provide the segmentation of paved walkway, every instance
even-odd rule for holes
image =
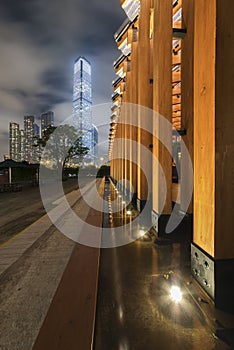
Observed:
[[[59,285],[51,304],[46,317],[33,347],[33,350],[51,349],[62,350],[67,349],[72,350],[83,349],[81,350],[91,349],[93,343],[97,293],[99,263],[100,249],[86,246],[77,243],[74,248]],[[102,223],[102,213],[90,208],[87,214],[86,222],[96,227],[96,233],[99,237],[99,241],[101,241]],[[104,181],[102,181],[99,190],[100,196],[103,197],[104,187]],[[85,236],[86,233],[84,229],[81,234]],[[86,205],[88,211],[88,206],[84,202],[84,208]]]
[[[19,259],[32,245],[35,242],[43,235],[45,234],[52,225],[48,214],[46,214],[31,225],[1,245],[0,246],[0,275],[9,267]],[[62,205],[61,201],[57,200],[57,204],[56,202],[52,203],[57,206],[49,212],[51,216],[52,214],[55,219],[60,220],[62,216],[66,213],[67,208]],[[81,196],[79,190],[74,191],[66,195],[67,200],[71,207],[79,200]],[[81,191],[86,192],[92,185],[88,184]]]

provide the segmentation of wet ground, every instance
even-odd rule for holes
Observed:
[[[99,277],[99,286],[96,325],[95,350],[125,350],[184,349],[210,350],[215,349],[226,349],[229,347],[219,345],[216,339],[212,336],[204,318],[196,306],[187,288],[177,276],[176,271],[180,264],[180,245],[164,246],[157,247],[151,242],[138,241],[130,245],[106,250],[102,250]],[[170,289],[173,284],[180,285],[183,293],[183,300],[177,304],[170,299]],[[171,277],[166,280],[167,273]]]
[[[181,350],[192,349],[196,350],[231,349],[215,337],[206,319],[193,298],[190,288],[192,284],[191,277],[186,281],[184,276],[190,276],[189,255],[189,249],[190,243],[185,241],[171,244],[159,245],[154,244],[154,240],[149,235],[132,243],[121,247],[101,250],[96,321],[95,332],[94,350]],[[170,294],[172,286],[180,287],[182,292],[182,300],[178,303],[172,300]],[[104,225],[108,226],[108,217],[104,216]],[[115,223],[119,220],[114,218],[113,222]]]

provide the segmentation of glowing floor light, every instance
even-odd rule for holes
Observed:
[[[182,293],[179,287],[177,286],[172,286],[170,292],[170,296],[173,301],[177,303],[181,302],[182,298]]]

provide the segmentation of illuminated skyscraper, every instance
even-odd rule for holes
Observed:
[[[73,97],[73,115],[74,125],[78,130],[82,132],[82,141],[84,145],[90,149],[89,154],[92,158],[93,152],[93,137],[92,114],[92,97],[91,74],[91,64],[84,57],[80,57],[75,61],[74,68],[74,74]]]
[[[42,114],[41,117],[41,132],[42,136],[45,130],[48,126],[54,126],[54,113],[52,111],[48,111],[48,112]]]
[[[21,129],[20,132],[20,161],[26,160],[25,159],[25,150],[24,152],[25,144],[25,134],[24,130]]]
[[[20,135],[19,124],[17,123],[11,122],[10,125],[9,135],[10,145],[10,157],[12,160],[19,161],[21,160],[20,153]]]
[[[25,159],[25,160],[29,162],[33,162],[34,160],[34,149],[33,145],[34,141],[34,116],[25,116],[24,119],[24,123],[25,141],[25,145],[24,149],[25,155],[24,153]]]

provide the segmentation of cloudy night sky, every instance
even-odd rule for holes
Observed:
[[[92,63],[93,97],[93,104],[109,102],[112,91],[111,83],[114,77],[113,62],[120,54],[113,39],[114,34],[120,26],[126,17],[120,5],[120,0],[12,0],[0,0],[0,45],[1,49],[0,60],[0,116],[1,120],[0,137],[0,158],[4,154],[8,154],[8,130],[10,121],[16,121],[23,127],[23,115],[33,115],[38,119],[41,113],[52,109],[55,113],[55,120],[57,124],[72,113],[73,63],[78,56],[85,56]]]

